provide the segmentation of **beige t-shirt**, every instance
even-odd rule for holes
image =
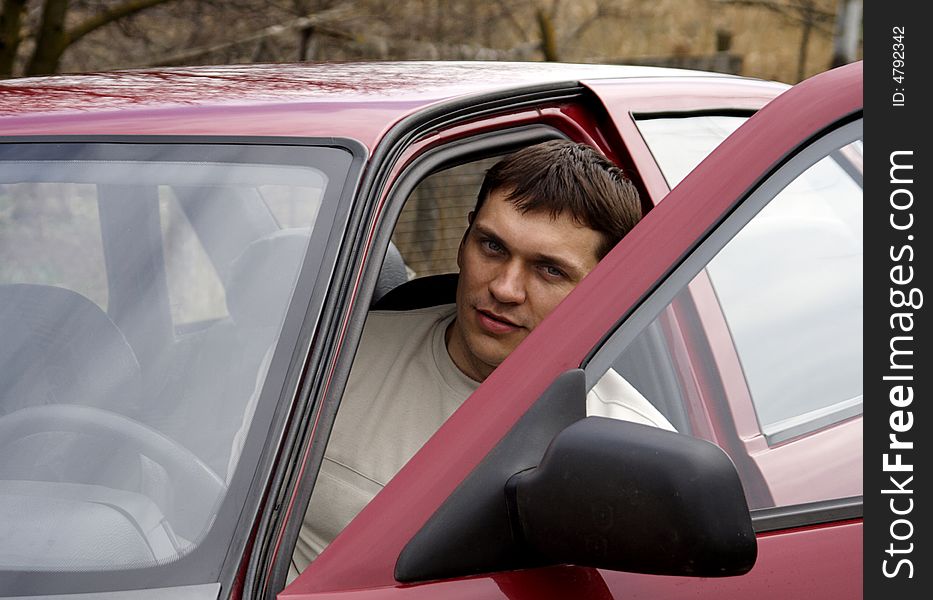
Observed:
[[[292,568],[302,571],[397,472],[479,385],[456,368],[446,349],[445,332],[455,316],[455,305],[446,305],[405,312],[374,311],[369,314],[356,358],[295,549]]]
[[[289,581],[310,564],[323,550],[429,439],[444,422],[480,384],[464,375],[455,365],[447,352],[445,334],[455,315],[456,305],[445,305],[406,312],[374,311],[369,314],[359,348],[296,545],[289,576]],[[587,414],[622,419],[674,430],[668,420],[619,374],[610,369],[587,395]]]

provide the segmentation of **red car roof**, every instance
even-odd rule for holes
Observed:
[[[202,135],[319,136],[355,138],[371,148],[391,124],[419,109],[449,99],[541,85],[604,78],[693,77],[708,78],[722,75],[659,68],[545,63],[401,62],[397,63],[373,63],[262,65],[182,68],[29,78],[0,82],[0,135]]]

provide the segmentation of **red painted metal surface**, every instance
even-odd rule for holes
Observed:
[[[859,63],[833,71],[803,83],[766,106],[710,156],[635,229],[526,340],[459,409],[413,459],[284,594],[287,598],[305,593],[394,586],[393,568],[400,550],[444,500],[513,425],[559,373],[577,366],[617,319],[645,295],[731,207],[765,173],[795,149],[803,139],[862,108],[862,69]]]
[[[694,173],[628,237],[487,381],[318,560],[283,595],[290,598],[309,592],[315,598],[379,597],[562,598],[582,590],[588,597],[608,598],[621,575],[571,567],[558,567],[417,586],[399,586],[392,577],[396,556],[407,541],[560,372],[576,366],[622,313],[635,303],[754,180],[754,174],[777,162],[801,136],[861,107],[861,65],[822,76],[771,104],[761,114],[789,115],[770,124],[763,115],[755,118]],[[737,82],[736,92],[696,92],[711,79],[710,90],[730,85],[728,78],[692,75],[689,82],[668,81],[671,70],[580,65],[481,63],[400,63],[359,65],[290,65],[181,69],[15,80],[0,83],[0,136],[69,135],[180,135],[338,137],[355,138],[372,150],[390,127],[407,115],[445,100],[557,81],[585,80],[603,102],[624,136],[635,135],[625,151],[648,166],[650,155],[634,131],[629,114],[634,111],[704,109],[714,105],[758,107],[774,94],[774,85],[762,83],[758,101],[737,90],[753,84]],[[731,581],[767,583],[799,565],[789,540],[814,548],[823,542],[808,542],[818,529],[762,539],[762,560],[751,575]],[[578,108],[554,106],[538,114],[613,153],[612,145],[623,143],[616,132],[587,121]],[[850,548],[861,543],[861,526],[840,527],[834,543]],[[654,168],[648,186],[655,204],[667,192]],[[709,586],[727,597],[738,588]],[[691,590],[673,582],[669,590]]]
[[[417,585],[396,585],[384,587],[335,592],[320,592],[296,596],[310,600],[379,600],[385,599],[412,600],[568,600],[613,600],[614,597],[601,573],[595,569],[567,566],[531,570],[506,572],[486,576],[449,580]],[[280,597],[296,597],[289,594],[281,594]]]
[[[371,150],[395,121],[424,106],[415,102],[401,102],[359,105],[321,102],[283,105],[267,104],[255,106],[208,106],[153,108],[108,111],[89,114],[58,114],[0,118],[0,136],[61,136],[68,135],[91,136],[103,135],[220,136],[338,137],[355,139]]]
[[[560,65],[548,63],[411,63],[389,63],[262,65],[182,68],[153,71],[128,71],[82,75],[29,78],[0,82],[0,136],[51,135],[142,135],[319,136],[355,138],[371,149],[389,126],[416,110],[444,100],[556,82],[574,82],[583,77],[648,77],[677,71],[651,68],[592,65]]]
[[[855,521],[759,536],[759,558],[754,568],[744,576],[724,578],[695,578],[640,575],[567,566],[505,573],[416,585],[399,585],[335,592],[318,592],[281,596],[311,600],[432,600],[436,599],[505,600],[680,600],[687,598],[698,600],[724,600],[728,599],[783,600],[790,598],[841,598],[856,600],[862,597],[862,522]]]
[[[726,322],[711,283],[704,272],[689,285],[701,323],[703,339],[694,341],[709,350],[711,356],[705,360],[702,352],[692,357],[692,361],[707,363],[724,390],[730,415],[721,415],[715,426],[715,435],[710,439],[728,451],[743,474],[743,481],[753,477],[747,470],[753,468],[762,474],[775,506],[786,506],[841,497],[862,496],[862,420],[860,416],[799,438],[786,441],[771,447],[761,431],[739,358]],[[702,384],[697,388],[700,394],[708,396],[710,389],[717,390],[719,385]],[[704,405],[713,405],[712,398],[704,397]],[[745,465],[745,455],[754,462],[754,466]],[[800,464],[808,464],[807,469],[801,469]],[[701,377],[714,375],[705,372]],[[819,461],[811,460],[818,455]]]
[[[759,558],[754,568],[747,574],[739,577],[715,578],[655,577],[605,571],[601,572],[607,584],[615,593],[614,598],[630,600],[723,600],[727,599],[784,600],[791,598],[859,600],[862,596],[862,568],[863,524],[859,521],[803,529],[759,536]]]

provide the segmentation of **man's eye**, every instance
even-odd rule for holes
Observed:
[[[482,247],[489,252],[496,254],[500,254],[504,252],[504,248],[500,244],[493,240],[487,239],[483,239],[481,242]]]
[[[556,267],[552,266],[544,265],[543,269],[547,276],[551,278],[565,278],[566,276],[564,272]]]

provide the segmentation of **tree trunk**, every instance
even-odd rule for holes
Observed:
[[[4,0],[0,13],[0,79],[12,77],[14,64],[21,39],[20,33],[26,0]]]
[[[856,61],[857,56],[857,50],[862,18],[862,0],[838,0],[833,42],[833,54],[830,67],[836,67]]]
[[[62,55],[68,47],[88,34],[104,26],[152,7],[173,0],[130,0],[104,9],[68,30],[65,29],[65,20],[68,8],[68,0],[45,0],[34,52],[26,69],[26,75],[36,75],[49,74],[57,72]]]
[[[307,26],[309,27],[302,28],[299,33],[299,42],[298,61],[303,62],[313,60],[314,50],[314,36],[315,30],[314,26]]]
[[[803,11],[803,28],[799,53],[798,57],[797,80],[798,82],[803,80],[805,76],[805,72],[809,41],[812,29],[814,25],[814,15],[812,1],[808,1],[804,4]]]
[[[542,9],[537,9],[536,14],[540,36],[541,48],[545,61],[554,62],[558,62],[559,58],[554,27],[552,20]]]
[[[64,25],[68,6],[67,0],[45,0],[40,24],[36,39],[35,49],[26,69],[26,75],[39,75],[53,73],[57,71],[60,58],[68,44]]]

